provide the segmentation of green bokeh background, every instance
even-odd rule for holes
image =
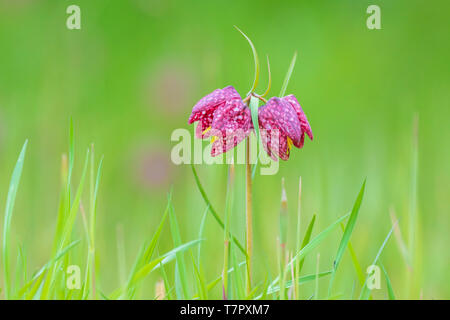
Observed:
[[[280,162],[280,171],[274,176],[256,176],[254,191],[255,270],[257,279],[263,280],[268,268],[275,274],[281,177],[285,177],[290,218],[289,235],[291,250],[295,235],[298,178],[303,178],[303,226],[317,212],[316,234],[351,209],[362,182],[367,177],[366,193],[352,241],[363,269],[370,265],[391,226],[390,210],[396,213],[404,240],[408,239],[410,212],[417,201],[417,232],[414,270],[409,272],[394,237],[390,239],[381,259],[389,274],[397,295],[401,297],[449,298],[450,153],[449,149],[450,77],[448,66],[450,51],[448,14],[450,2],[400,1],[176,1],[172,0],[88,1],[0,0],[0,208],[4,208],[10,175],[23,142],[28,138],[29,145],[12,224],[12,243],[25,246],[30,274],[49,259],[58,205],[61,154],[68,150],[69,118],[73,117],[76,140],[76,177],[79,177],[86,149],[93,141],[97,158],[104,154],[104,168],[99,195],[97,247],[100,288],[108,293],[122,282],[121,270],[128,271],[141,244],[152,235],[164,211],[167,193],[172,185],[175,209],[185,241],[196,238],[205,206],[195,185],[189,165],[174,166],[170,161],[171,133],[176,128],[194,129],[186,123],[192,107],[201,97],[217,88],[232,85],[244,96],[252,84],[253,62],[248,44],[232,26],[237,25],[252,38],[263,62],[266,54],[270,56],[273,85],[271,94],[277,95],[294,51],[300,54],[287,91],[296,95],[309,119],[316,139],[301,150],[293,150],[289,162]],[[208,216],[203,254],[206,275],[211,281],[222,272],[223,233],[212,218]],[[198,165],[199,174],[213,203],[222,215],[224,211],[227,168],[223,165]],[[320,252],[320,269],[330,270],[342,232],[337,231],[306,260],[305,273],[315,271],[315,254]],[[235,206],[233,212],[233,230],[243,240],[245,216],[243,167],[238,166]],[[347,253],[336,278],[335,291],[350,297],[356,276]],[[68,30],[66,9],[71,3],[81,6],[82,30]],[[368,30],[366,9],[371,3],[381,6],[382,30]],[[417,193],[414,197],[413,120],[418,119]],[[147,279],[142,292],[151,299],[159,274],[155,273]],[[158,250],[163,253],[174,246],[167,227]],[[265,90],[267,71],[263,66],[259,91]],[[382,281],[382,290],[375,291],[374,298],[384,298],[386,290]],[[74,238],[84,236],[80,218]],[[311,296],[313,289],[306,285],[302,292],[304,298]],[[321,280],[321,292],[326,293],[327,280]],[[118,250],[118,240],[125,248]]]

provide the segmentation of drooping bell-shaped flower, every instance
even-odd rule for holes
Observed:
[[[193,107],[191,115],[188,122],[190,124],[197,121],[199,122],[196,129],[196,137],[201,139],[210,137],[214,137],[211,152],[212,157],[218,155],[231,149],[248,136],[252,128],[250,111],[241,98],[239,94],[231,85],[222,89],[217,89],[208,95],[204,97]]]
[[[222,89],[217,89],[212,92],[201,99],[197,103],[193,108],[191,114],[187,123],[191,124],[198,121],[198,125],[196,129],[196,138],[204,138],[209,136],[205,134],[210,130],[214,115],[215,111],[221,106],[225,105],[227,101],[231,101],[236,99],[241,100],[241,98],[234,88],[231,85]]]
[[[268,100],[266,104],[258,109],[258,117],[262,142],[265,150],[272,159],[277,160],[276,155],[283,160],[288,160],[292,144],[298,148],[302,148],[304,143],[304,137],[305,133],[312,139],[313,137],[311,129],[306,117],[295,96],[291,95],[283,98],[274,97]]]
[[[295,96],[291,94],[282,98],[282,100],[286,101],[287,102],[293,107],[297,114],[298,118],[300,122],[301,134],[300,144],[293,144],[298,148],[302,148],[304,144],[304,140],[305,134],[306,133],[312,142],[313,138],[313,134],[310,125],[304,112]]]
[[[252,87],[246,98],[243,101],[237,91],[231,86],[216,90],[204,97],[193,107],[188,123],[199,122],[196,129],[196,137],[203,139],[213,136],[211,152],[212,156],[216,156],[233,148],[248,136],[254,128],[253,118],[257,115],[262,143],[265,150],[274,160],[281,159],[288,160],[292,144],[298,148],[303,148],[305,133],[312,141],[313,135],[309,123],[300,105],[294,95],[284,96],[296,59],[297,53],[293,58],[280,93],[281,98],[273,97],[267,101],[263,98],[269,93],[271,86],[270,66],[268,58],[267,59],[269,77],[268,88],[262,96],[255,93],[259,77],[259,60],[253,43],[240,29],[236,27],[249,43],[252,49],[255,65],[255,76]],[[258,109],[257,104],[252,103],[252,96],[267,103]],[[243,102],[248,101],[250,107]]]

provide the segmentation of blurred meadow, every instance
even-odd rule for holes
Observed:
[[[253,191],[254,213],[254,282],[276,277],[281,185],[284,176],[288,202],[288,251],[295,250],[299,176],[302,178],[302,237],[313,214],[317,214],[313,237],[351,210],[363,182],[367,178],[365,193],[351,241],[364,274],[393,225],[391,216],[395,215],[411,261],[404,258],[397,233],[389,239],[380,258],[398,298],[450,299],[450,214],[450,129],[449,2],[401,1],[180,1],[170,0],[88,1],[0,0],[0,213],[5,208],[11,174],[25,139],[29,142],[11,223],[11,268],[13,276],[19,247],[25,252],[29,277],[50,259],[61,190],[61,156],[69,150],[70,119],[73,118],[75,149],[74,184],[80,180],[87,148],[94,142],[96,163],[104,156],[98,195],[96,234],[97,289],[107,295],[125,282],[141,245],[150,239],[158,227],[167,204],[167,193],[172,189],[173,206],[183,242],[197,239],[206,205],[199,192],[189,165],[174,165],[170,159],[172,131],[178,128],[195,129],[187,123],[192,107],[203,95],[232,84],[243,97],[253,81],[254,66],[249,46],[232,25],[237,25],[251,38],[263,62],[267,53],[270,58],[273,85],[270,96],[278,94],[295,50],[299,55],[287,92],[296,95],[311,124],[315,141],[306,140],[304,149],[293,149],[289,161],[281,161],[277,175],[255,175]],[[204,277],[211,282],[222,274],[224,234],[211,215],[206,215],[201,252]],[[203,185],[219,216],[224,216],[227,185],[227,165],[195,165]],[[320,253],[320,271],[331,270],[342,234],[338,227],[305,258],[304,274],[316,273],[316,255]],[[332,293],[343,299],[358,298],[359,282],[349,254],[346,250],[335,277]],[[245,224],[245,181],[243,165],[237,165],[234,201],[231,211],[231,230],[244,244]],[[71,259],[84,271],[86,243],[82,218],[78,213],[72,238],[81,240]],[[146,277],[137,297],[154,299],[155,285],[163,276],[158,269]],[[73,3],[81,7],[81,30],[66,29],[66,8]],[[380,5],[382,30],[369,30],[366,26],[368,5]],[[162,254],[175,247],[167,220],[156,250]],[[300,298],[309,299],[316,291],[314,281],[301,287]],[[371,291],[374,299],[387,299],[386,283],[382,275],[381,289]],[[328,278],[319,279],[318,298],[327,298]],[[258,92],[266,90],[267,69],[263,64]],[[223,298],[219,284],[212,290],[210,298]],[[188,262],[189,286],[195,286],[192,268]],[[173,281],[174,263],[166,266],[168,278]],[[86,192],[81,202],[89,202]]]

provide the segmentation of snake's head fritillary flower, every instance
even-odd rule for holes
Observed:
[[[201,99],[197,103],[193,108],[191,114],[187,123],[191,124],[198,121],[199,123],[196,129],[196,134],[197,138],[204,138],[210,136],[205,134],[210,130],[214,115],[215,111],[220,107],[225,105],[228,101],[237,100],[241,100],[240,96],[237,92],[231,85],[222,89],[217,89],[212,92]]]
[[[304,140],[305,134],[306,133],[312,142],[313,138],[313,134],[310,125],[304,112],[295,96],[291,94],[282,98],[282,100],[283,100],[289,103],[294,109],[297,114],[298,118],[300,122],[301,134],[300,144],[293,144],[298,148],[302,148],[304,144]]]
[[[238,145],[243,140],[248,136],[253,128],[251,118],[250,109],[245,105],[241,99],[236,99],[229,101],[224,105],[218,108],[214,116],[211,126],[211,133],[214,137],[211,151],[211,155],[214,156],[224,153]]]
[[[250,112],[248,108],[242,100],[239,94],[231,85],[222,89],[217,89],[203,98],[193,107],[191,115],[188,122],[191,124],[197,121],[199,122],[196,129],[196,137],[201,139],[209,137],[213,137],[213,143],[211,151],[212,156],[218,155],[231,149],[248,136],[252,128]]]
[[[258,116],[262,142],[265,150],[272,159],[277,160],[276,156],[283,160],[288,160],[292,144],[298,148],[302,148],[304,143],[304,136],[305,132],[312,140],[313,137],[311,129],[306,117],[297,100],[293,95],[281,98],[273,97],[267,103],[258,110]]]

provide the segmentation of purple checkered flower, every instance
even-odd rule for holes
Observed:
[[[298,148],[302,148],[304,144],[304,137],[306,133],[312,141],[313,137],[312,131],[308,121],[300,105],[294,95],[290,95],[282,98],[274,97],[270,99],[267,103],[258,110],[258,116],[262,142],[265,150],[272,159],[277,160],[276,156],[283,160],[288,160],[292,144]]]
[[[252,126],[250,111],[246,104],[243,102],[239,94],[231,85],[222,89],[217,89],[203,98],[193,107],[191,115],[188,122],[191,124],[198,121],[199,122],[196,129],[196,136],[201,139],[213,137],[213,143],[211,152],[212,156],[216,156],[233,148],[250,134]]]

